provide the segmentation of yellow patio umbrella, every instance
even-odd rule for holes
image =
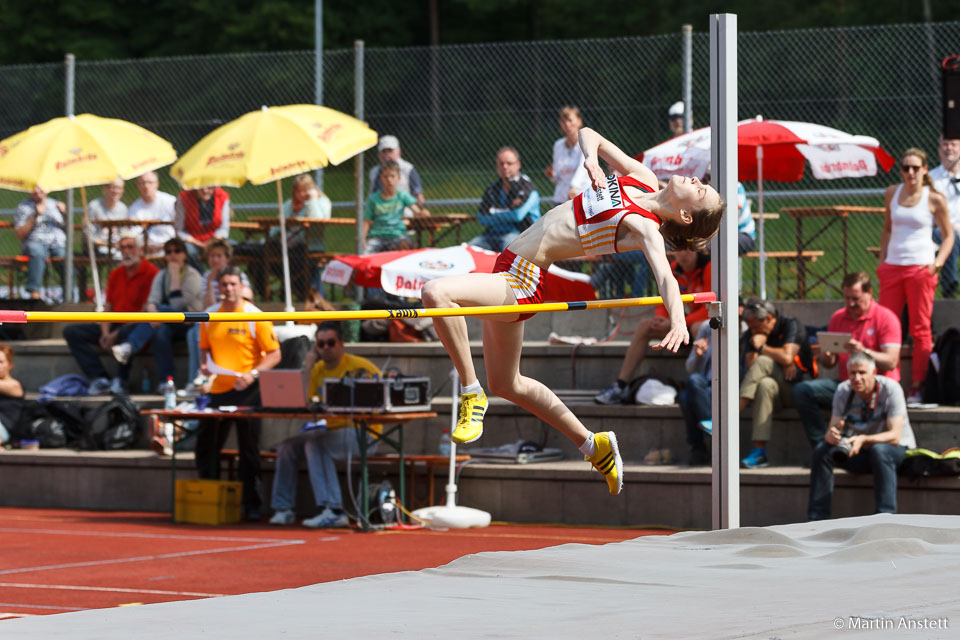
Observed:
[[[330,108],[314,105],[302,104],[276,107],[264,107],[223,125],[210,133],[192,147],[171,168],[170,173],[185,189],[213,186],[241,186],[247,182],[258,185],[276,181],[285,290],[285,302],[288,311],[292,311],[286,232],[282,206],[281,179],[332,164],[336,165],[376,145],[377,133],[360,120]]]
[[[48,192],[80,187],[84,228],[88,228],[86,186],[103,184],[119,178],[126,180],[171,163],[176,159],[176,153],[170,143],[140,126],[123,120],[103,118],[89,114],[61,117],[31,127],[0,142],[0,188],[29,192],[38,185]],[[98,310],[102,309],[99,283],[92,238],[88,232],[88,248]],[[72,224],[68,222],[67,235],[72,239]]]

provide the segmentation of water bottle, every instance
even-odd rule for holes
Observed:
[[[176,408],[177,404],[176,388],[173,377],[167,377],[166,381],[163,384],[161,389],[164,399],[164,408],[167,410],[172,410]]]
[[[451,441],[450,430],[447,428],[442,429],[440,438],[438,444],[438,451],[440,455],[449,456],[451,451]]]
[[[141,388],[141,392],[145,394],[151,393],[151,381],[150,377],[149,372],[146,368],[142,369]]]

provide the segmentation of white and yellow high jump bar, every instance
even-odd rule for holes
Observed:
[[[100,322],[121,323],[140,322],[173,323],[191,322],[310,321],[372,319],[426,318],[456,316],[475,316],[585,310],[662,305],[662,297],[655,296],[636,298],[533,304],[420,309],[393,309],[322,311],[201,312],[96,312],[0,310],[0,323],[61,322]],[[681,295],[682,302],[703,303],[716,301],[716,294],[711,292]]]

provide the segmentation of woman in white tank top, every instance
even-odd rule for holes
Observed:
[[[913,337],[912,380],[908,402],[921,402],[923,382],[932,348],[932,319],[933,301],[939,272],[952,249],[953,241],[945,197],[935,190],[929,174],[926,153],[919,149],[911,148],[905,152],[901,161],[902,183],[888,187],[885,196],[885,220],[881,240],[880,265],[877,272],[880,287],[879,302],[890,309],[900,318],[904,304],[908,305],[909,333]],[[945,240],[938,249],[932,238],[934,224],[940,229]]]

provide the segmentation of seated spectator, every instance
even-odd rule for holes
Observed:
[[[712,367],[711,329],[708,323],[701,323],[685,365],[689,375],[683,389],[678,393],[677,400],[683,416],[687,441],[690,451],[688,461],[688,466],[700,466],[710,463],[701,424],[712,419],[711,371]]]
[[[745,254],[754,250],[755,246],[756,232],[756,224],[752,215],[750,203],[746,196],[746,192],[743,184],[738,181],[737,186],[738,218],[738,255],[742,257]],[[703,182],[709,183],[709,176],[707,176]]]
[[[650,340],[664,337],[670,329],[669,318],[665,307],[661,305],[656,307],[655,316],[639,321],[627,351],[616,381],[593,399],[597,404],[616,404],[626,401],[630,381],[646,355]],[[675,258],[671,265],[680,290],[681,294],[689,294],[711,290],[711,281],[710,258],[708,254],[689,250],[675,251]],[[707,320],[706,304],[685,303],[685,321],[691,335],[697,335],[700,324]]]
[[[202,308],[207,310],[220,304],[218,281],[220,271],[229,264],[232,256],[232,246],[225,240],[221,238],[214,238],[206,245],[204,256],[210,269],[203,276],[201,292],[202,300]],[[186,339],[188,350],[188,382],[183,391],[188,395],[194,394],[203,382],[203,378],[199,374],[199,324],[194,322],[187,332]],[[253,301],[253,295],[247,275],[242,271],[239,271],[242,289],[241,294],[245,300]]]
[[[150,227],[147,236],[147,244],[145,248],[145,255],[151,257],[160,254],[166,241],[176,236],[176,230],[174,226],[176,197],[171,194],[159,191],[159,180],[156,172],[150,171],[143,174],[137,178],[136,184],[141,196],[130,205],[128,212],[130,219],[164,221],[170,224],[158,224]]]
[[[124,190],[124,180],[118,179],[103,185],[103,195],[89,202],[87,209],[89,227],[87,231],[94,243],[97,256],[110,256],[116,259],[120,258],[119,251],[115,248],[111,249],[110,245],[111,239],[110,229],[100,225],[97,221],[106,220],[122,220],[128,218],[128,210],[126,205],[120,201]]]
[[[0,446],[10,442],[11,434],[15,429],[21,413],[24,391],[20,382],[11,375],[11,371],[14,365],[14,356],[12,348],[6,343],[0,342]]]
[[[302,522],[303,526],[311,528],[340,528],[348,526],[349,520],[344,512],[340,487],[335,461],[359,455],[358,434],[352,421],[346,417],[327,420],[326,427],[308,430],[284,441],[278,446],[276,468],[271,500],[271,506],[275,512],[269,523],[279,525],[293,524],[295,518],[296,490],[299,462],[305,459],[315,502],[320,513]],[[306,393],[310,396],[317,395],[323,402],[323,382],[324,378],[365,377],[380,375],[380,370],[370,361],[362,357],[345,353],[341,322],[325,321],[318,325],[314,348],[307,354],[304,364],[304,374],[310,378]],[[376,445],[376,437],[367,433],[368,446]],[[379,433],[383,425],[371,425],[371,429]]]
[[[66,236],[64,231],[66,206],[61,202],[47,196],[46,191],[38,184],[28,198],[19,203],[15,212],[13,224],[16,237],[21,241],[21,252],[29,258],[27,270],[27,292],[31,299],[39,299],[47,260],[52,257],[64,257],[66,249]],[[63,280],[63,268],[60,264],[61,283]]]
[[[476,221],[487,229],[484,232],[470,240],[468,244],[500,253],[524,230],[540,217],[540,196],[534,185],[528,176],[520,172],[521,166],[519,152],[512,147],[503,147],[497,152],[496,162],[499,179],[487,187],[483,194]]]
[[[823,441],[818,445],[813,453],[811,465],[808,516],[810,520],[830,519],[834,486],[834,468],[838,466],[852,473],[874,473],[875,513],[897,513],[897,469],[904,459],[906,450],[917,446],[908,417],[903,390],[899,383],[890,378],[876,375],[876,361],[864,351],[858,351],[851,355],[847,364],[849,379],[840,384],[834,397],[830,426]]]
[[[392,135],[385,135],[380,137],[378,145],[379,164],[371,168],[369,172],[369,190],[371,194],[382,190],[384,186],[380,176],[382,170],[388,162],[397,162],[400,172],[400,178],[397,186],[398,190],[407,192],[413,196],[420,207],[425,205],[422,181],[414,166],[409,162],[401,157],[401,151],[398,138]]]
[[[203,310],[201,293],[203,277],[192,267],[186,264],[187,260],[185,244],[179,237],[173,237],[163,245],[166,267],[154,277],[144,311],[148,312],[189,311],[199,311]],[[169,378],[175,378],[175,369],[173,357],[173,340],[184,339],[191,325],[184,323],[136,323],[123,342],[112,346],[113,357],[122,365],[128,364],[133,355],[150,342],[156,363],[160,387]]]
[[[948,139],[941,135],[939,139],[938,153],[941,164],[930,171],[930,177],[936,190],[946,198],[949,219],[954,235],[953,245],[940,273],[940,288],[943,299],[955,297],[960,281],[958,274],[958,263],[960,256],[960,139]],[[940,226],[934,226],[933,239],[938,246],[942,244],[943,236]]]
[[[706,448],[704,434],[712,435],[712,340],[710,322],[702,322],[700,326],[685,364],[688,377],[686,383],[677,396],[677,401],[684,419],[687,443],[690,448],[688,466],[697,466],[711,463]],[[742,334],[747,330],[742,320],[740,328]],[[741,301],[738,314],[742,316],[743,306]],[[740,376],[741,380],[745,371],[741,364]]]
[[[197,189],[181,191],[176,198],[174,224],[177,234],[185,243],[189,263],[199,272],[202,268],[200,257],[209,241],[214,238],[226,239],[229,237],[231,213],[229,196],[226,191],[219,187],[205,187]]]
[[[96,347],[109,352],[116,344],[125,341],[136,325],[131,323],[115,324],[105,322],[97,323],[70,324],[64,328],[63,335],[72,354],[86,377],[92,381],[88,390],[91,395],[107,393],[124,394],[130,367],[128,363],[120,365],[116,376],[111,379],[100,360]],[[104,310],[108,312],[143,312],[155,276],[158,272],[157,267],[143,259],[143,235],[138,231],[130,230],[121,235],[119,242],[121,257],[120,265],[112,270],[108,277]]]
[[[872,294],[872,286],[869,276],[862,271],[846,275],[841,283],[845,305],[831,316],[827,330],[836,333],[850,333],[852,337],[845,346],[845,352],[837,353],[821,350],[818,358],[821,368],[839,367],[837,379],[821,377],[800,382],[793,386],[792,395],[809,441],[815,446],[822,442],[828,426],[821,410],[831,408],[838,385],[848,379],[847,362],[853,353],[863,352],[872,357],[877,365],[877,372],[896,381],[900,380],[899,362],[901,347],[901,324],[894,313],[874,300]]]
[[[744,303],[744,318],[749,328],[749,335],[744,341],[745,361],[748,368],[740,387],[740,412],[752,403],[752,438],[754,445],[749,455],[741,461],[741,467],[750,469],[768,466],[766,444],[770,440],[774,410],[780,406],[789,407],[793,406],[791,391],[793,385],[808,377],[816,377],[816,368],[807,339],[805,327],[794,318],[781,316],[772,303],[754,297]]]
[[[372,194],[367,201],[363,224],[364,253],[368,254],[377,252],[410,249],[414,246],[411,240],[407,237],[403,211],[405,207],[410,207],[417,216],[429,216],[429,210],[420,207],[409,193],[397,190],[400,177],[399,165],[393,162],[386,162],[380,173],[380,179],[383,183],[383,189]]]

